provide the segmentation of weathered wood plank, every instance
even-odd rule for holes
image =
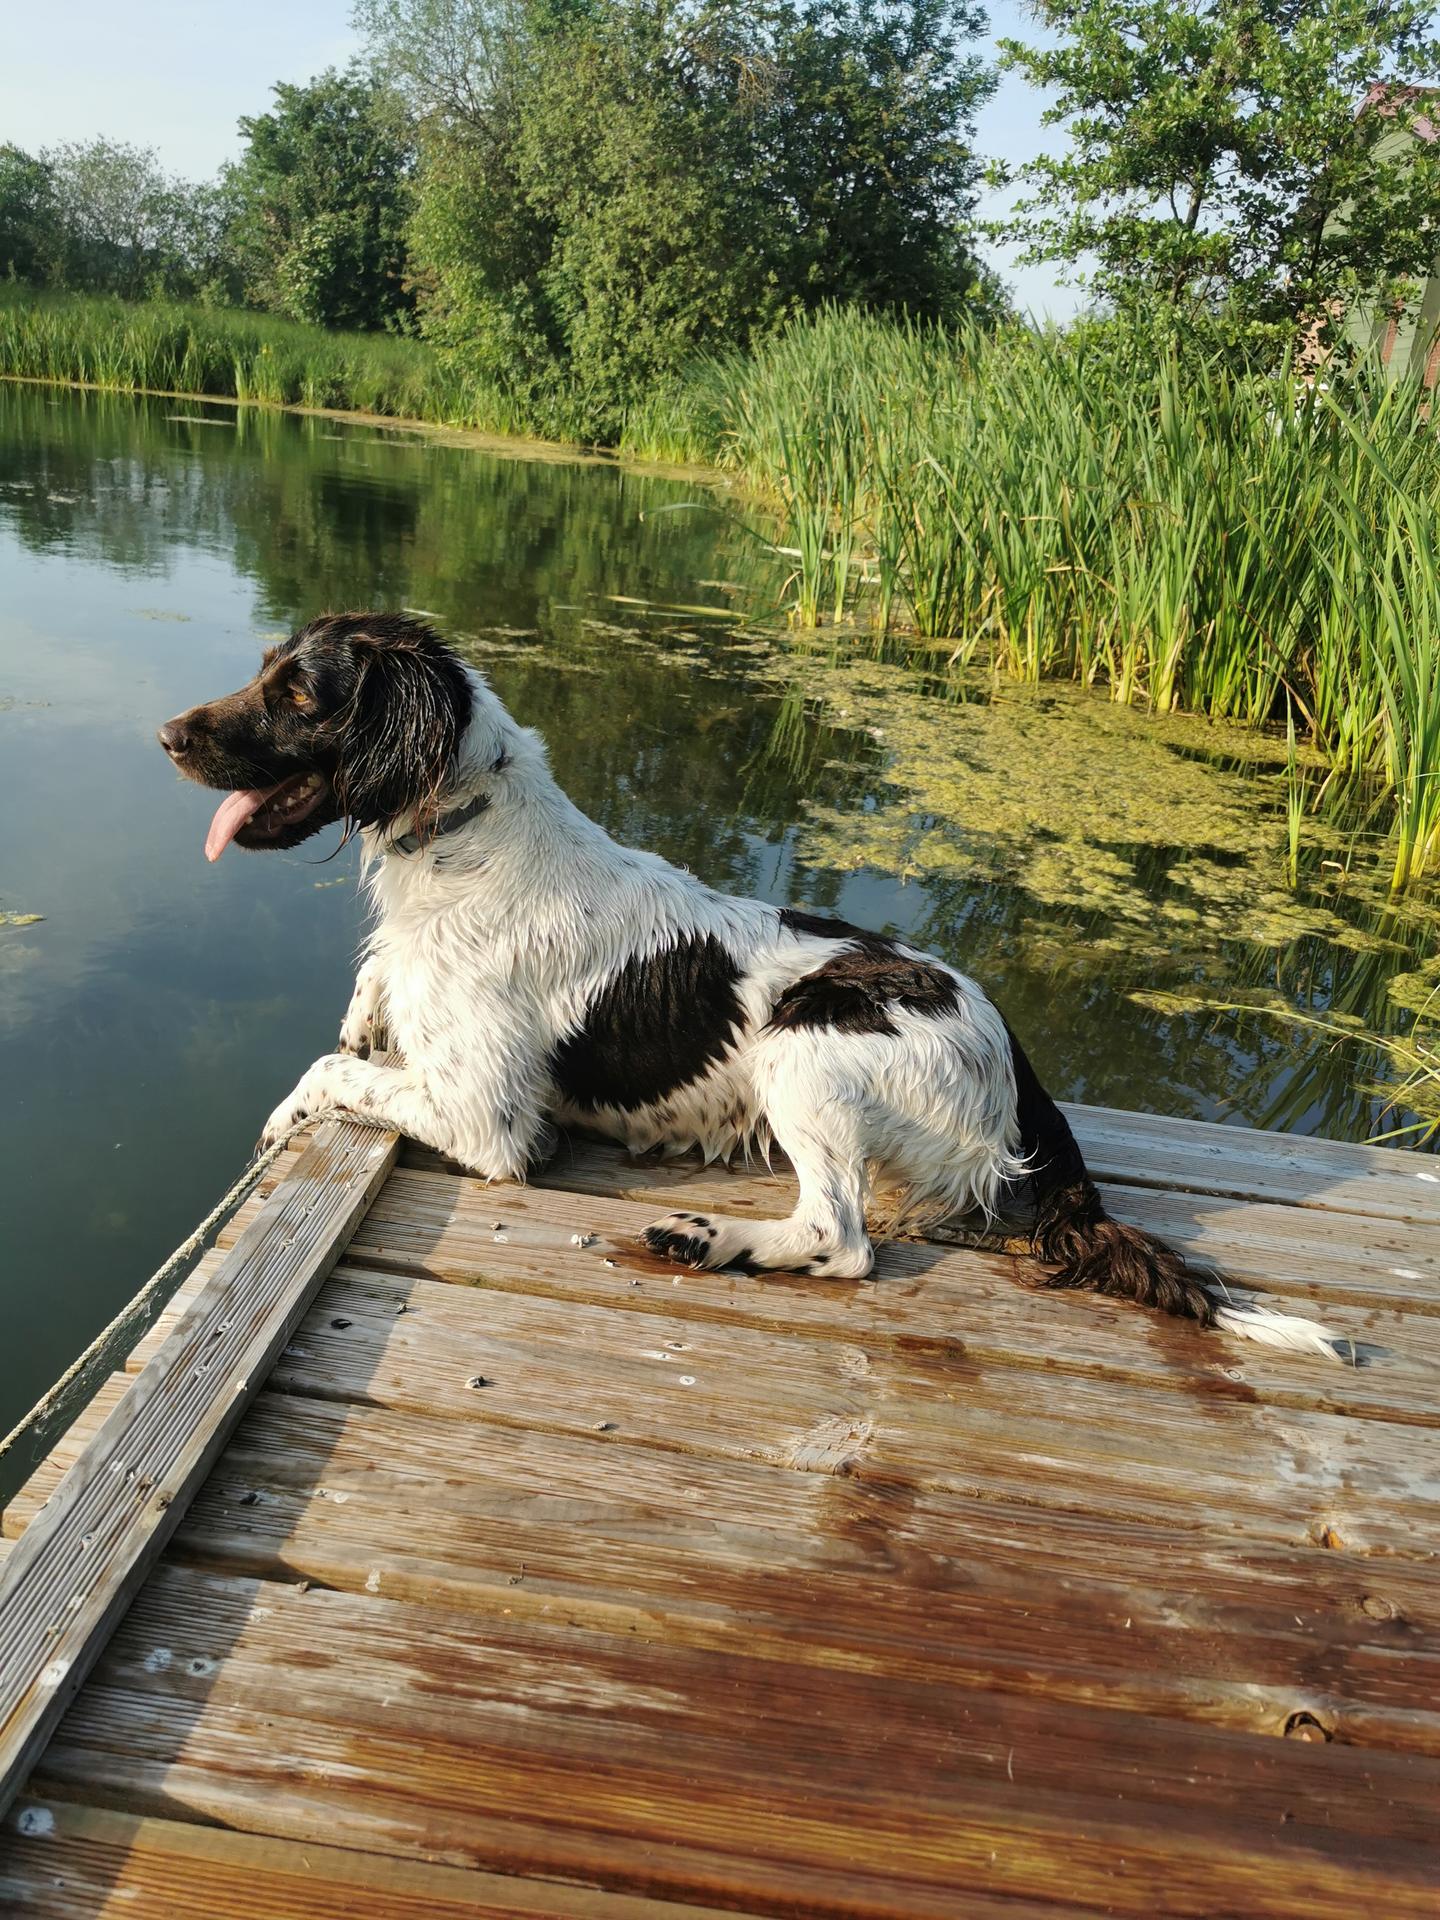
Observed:
[[[1440,1424],[1440,1320],[1316,1305],[1373,1363],[1354,1368],[1312,1356],[1283,1355],[1090,1295],[1059,1296],[1022,1284],[1023,1266],[1009,1256],[898,1240],[880,1248],[873,1282],[846,1283],[787,1275],[694,1275],[649,1258],[637,1246],[638,1229],[652,1216],[651,1207],[591,1195],[583,1208],[564,1195],[538,1189],[490,1188],[449,1176],[399,1169],[356,1235],[346,1263],[641,1312],[652,1310],[734,1324],[942,1351],[961,1344],[977,1363],[1098,1372],[1168,1383],[1177,1392],[1225,1391],[1226,1380],[1279,1406],[1310,1406],[1425,1425]],[[571,1244],[578,1220],[596,1241],[580,1249]],[[505,1235],[497,1242],[491,1223],[504,1215]]]
[[[1401,1426],[1297,1409],[1271,1410],[1254,1394],[1218,1392],[1235,1384],[1209,1379],[1191,1395],[1079,1373],[1056,1373],[1025,1395],[1008,1369],[986,1370],[956,1341],[913,1352],[589,1307],[521,1293],[476,1290],[343,1267],[275,1364],[273,1383],[285,1391],[447,1414],[465,1424],[504,1421],[585,1434],[603,1424],[634,1442],[828,1472],[870,1469],[902,1473],[913,1485],[945,1485],[1038,1506],[1213,1526],[1217,1513],[1269,1540],[1305,1541],[1328,1531],[1354,1545],[1409,1554],[1435,1553],[1436,1449]],[[726,1286],[728,1276],[692,1276],[696,1286]]]
[[[468,1626],[366,1597],[267,1588],[254,1595],[214,1593],[182,1620],[153,1583],[46,1752],[43,1786],[85,1790],[138,1813],[183,1804],[211,1822],[494,1869],[577,1876],[635,1892],[727,1899],[773,1912],[799,1883],[869,1882],[862,1911],[888,1886],[887,1913],[938,1913],[965,1886],[1148,1916],[1162,1871],[1168,1913],[1341,1913],[1345,1900],[1410,1914],[1434,1880],[1433,1812],[1440,1766],[1413,1756],[1247,1737],[1161,1720],[685,1649],[555,1629],[538,1621]]]
[[[1128,1526],[1103,1513],[1064,1515],[905,1484],[878,1472],[834,1477],[627,1445],[622,1439],[489,1424],[460,1438],[448,1419],[271,1393],[258,1397],[176,1536],[189,1557],[360,1588],[377,1572],[385,1592],[476,1594],[476,1606],[543,1593],[592,1594],[602,1603],[681,1604],[698,1613],[792,1606],[787,1587],[768,1595],[758,1582],[792,1569],[804,1591],[794,1602],[824,1641],[826,1610],[809,1578],[829,1571],[890,1582],[894,1608],[949,1593],[1016,1621],[1049,1602],[1104,1624],[1231,1637],[1297,1630],[1325,1671],[1343,1667],[1359,1646],[1378,1648],[1397,1673],[1396,1650],[1430,1657],[1440,1642],[1440,1591],[1422,1565],[1387,1556],[1368,1560],[1345,1548],[1267,1548],[1229,1527]],[[845,1610],[845,1593],[831,1589],[826,1606]]]
[[[1279,1201],[1300,1207],[1440,1224],[1440,1156],[1406,1150],[1354,1144],[1066,1103],[1064,1108],[1091,1170],[1102,1179],[1227,1195],[1244,1200]]]
[[[1231,1280],[1323,1302],[1433,1317],[1440,1315],[1440,1241],[1432,1224],[1352,1214],[1332,1214],[1281,1203],[1243,1202],[1207,1194],[1102,1181],[1107,1203],[1116,1216],[1163,1235],[1194,1260]],[[794,1203],[795,1183],[786,1170],[706,1168],[691,1160],[655,1165],[636,1163],[607,1145],[574,1139],[534,1184],[557,1194],[623,1199],[651,1208],[653,1215],[678,1207],[709,1209],[740,1216],[787,1214]],[[484,1186],[423,1149],[408,1147],[401,1173],[443,1173],[479,1191],[481,1208],[514,1188]],[[933,1237],[942,1244],[955,1242],[956,1232],[942,1227]],[[1440,1335],[1424,1328],[1432,1352],[1440,1350]]]
[[[636,1228],[671,1205],[750,1210],[788,1205],[783,1178],[628,1166],[611,1149],[578,1145],[540,1191],[433,1174],[414,1148],[287,1345],[48,1751],[36,1784],[71,1796],[53,1838],[79,1905],[44,1904],[39,1833],[0,1838],[0,1886],[49,1916],[98,1911],[112,1871],[126,1902],[271,1919],[375,1910],[365,1871],[398,1916],[700,1911],[999,1919],[1079,1910],[1177,1914],[1428,1913],[1439,1874],[1431,1816],[1440,1787],[1440,1582],[1434,1570],[1440,1243],[1410,1184],[1415,1158],[1206,1130],[1082,1112],[1076,1123],[1096,1165],[1130,1168],[1109,1201],[1235,1278],[1290,1291],[1390,1356],[1357,1371],[1257,1351],[1103,1302],[1031,1296],[1005,1257],[907,1242],[885,1250],[875,1286],[676,1273],[635,1253]],[[5,1514],[21,1530],[101,1424],[106,1396]],[[210,1255],[130,1367],[145,1367],[226,1265]],[[157,1819],[178,1806],[248,1834]],[[1329,1745],[1277,1738],[1299,1714]],[[568,1879],[607,1889],[571,1907]]]
[[[575,1316],[559,1303],[402,1281],[341,1266],[278,1364],[275,1382],[286,1389],[445,1414],[470,1426],[515,1423],[585,1436],[602,1424],[608,1437],[683,1448],[690,1455],[903,1475],[910,1486],[943,1485],[1043,1512],[1084,1510],[1207,1533],[1222,1513],[1227,1526],[1253,1525],[1255,1540],[1394,1546],[1408,1554],[1431,1546],[1434,1448],[1392,1428],[1365,1428],[1361,1445],[1335,1415],[1273,1415],[1265,1406],[1211,1392],[1237,1383],[1201,1379],[1189,1396],[1124,1390],[1109,1376],[1040,1382],[1025,1396],[983,1371],[966,1348],[895,1356],[865,1344],[815,1343],[672,1320],[662,1312]],[[49,1488],[64,1455],[11,1508],[19,1517]],[[442,1454],[474,1446],[458,1437],[435,1442]]]
[[[1406,1339],[1433,1355],[1440,1351],[1440,1330],[1432,1324],[1440,1313],[1440,1231],[1435,1226],[1352,1215],[1331,1215],[1279,1204],[1243,1203],[1207,1195],[1111,1185],[1104,1187],[1106,1204],[1116,1217],[1167,1238],[1199,1266],[1214,1269],[1230,1280],[1317,1302],[1327,1315],[1335,1307],[1375,1308],[1409,1321]]]
[[[1276,1735],[1301,1711],[1344,1741],[1440,1752],[1440,1632],[1434,1583],[1421,1584],[1412,1566],[1386,1559],[1369,1567],[1344,1551],[1283,1552],[1077,1518],[1067,1527],[939,1491],[926,1494],[862,1476],[842,1480],[619,1447],[501,1428],[454,1450],[442,1422],[263,1395],[236,1434],[170,1549],[187,1562],[507,1617],[537,1614],[633,1636],[924,1679],[949,1677],[992,1690],[1110,1705]]]
[[[1137,1709],[1273,1733],[1305,1711],[1341,1739],[1433,1752],[1440,1748],[1440,1635],[1424,1626],[1402,1568],[1385,1561],[1369,1571],[1334,1550],[1268,1560],[1251,1543],[1230,1551],[1145,1531],[1130,1539],[1077,1524],[1069,1562],[1053,1541],[1004,1554],[1019,1519],[937,1493],[896,1499],[890,1486],[630,1450],[617,1470],[613,1446],[497,1429],[456,1456],[441,1423],[263,1396],[217,1467],[176,1541],[180,1554],[252,1571],[514,1614],[566,1599],[568,1615],[651,1632],[663,1616],[666,1638],[794,1655],[914,1675],[961,1671],[975,1684],[1081,1701],[1099,1697]],[[951,1556],[959,1539],[985,1557],[960,1569]],[[571,1544],[578,1530],[587,1546],[579,1565]]]
[[[256,1217],[150,1365],[133,1382],[63,1480],[0,1573],[0,1810],[9,1801],[236,1423],[396,1158],[397,1137],[346,1123],[323,1127],[264,1213]]]
[[[12,1814],[0,1843],[0,1903],[29,1920],[93,1920],[112,1915],[166,1916],[168,1920],[356,1920],[367,1914],[381,1920],[758,1920],[758,1916],[565,1884],[517,1878],[307,1842],[303,1845],[262,1836],[29,1796]],[[1055,1909],[985,1902],[980,1920],[1049,1920]]]

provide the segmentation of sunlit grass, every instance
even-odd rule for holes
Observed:
[[[117,299],[64,294],[46,295],[0,284],[0,374],[132,392],[176,392],[282,405],[330,408],[474,427],[498,433],[524,432],[530,424],[515,401],[495,387],[456,378],[419,340],[384,335],[335,333],[253,313],[164,302],[126,303]]]
[[[954,332],[835,312],[789,329],[751,354],[712,358],[653,411],[669,457],[725,464],[774,503],[796,558],[791,614],[800,625],[828,619],[951,642],[953,658],[1031,682],[1061,674],[1105,686],[1118,701],[1279,728],[1292,712],[1331,772],[1331,790],[1372,783],[1392,797],[1396,887],[1440,865],[1440,457],[1417,392],[1359,372],[1317,391],[1282,370],[1251,374],[1214,359],[1188,361],[1117,330]],[[636,417],[627,443],[643,452],[647,421]]]

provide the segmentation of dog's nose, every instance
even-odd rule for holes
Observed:
[[[183,717],[166,722],[158,731],[158,739],[167,754],[177,758],[187,754],[192,743],[192,735]]]

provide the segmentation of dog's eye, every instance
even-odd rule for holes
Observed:
[[[312,704],[312,695],[300,682],[292,682],[288,690],[288,694],[292,703],[298,707],[304,708]]]

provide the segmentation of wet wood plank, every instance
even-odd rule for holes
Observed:
[[[0,1573],[0,1811],[11,1799],[233,1428],[390,1168],[399,1145],[396,1135],[334,1122],[320,1130],[267,1211],[239,1240],[148,1367],[129,1386],[67,1473]]]
[[[1277,1411],[1224,1377],[1191,1374],[1187,1391],[1134,1379],[1122,1389],[1106,1373],[1057,1373],[1028,1395],[1003,1368],[987,1371],[960,1341],[917,1343],[916,1351],[697,1322],[663,1312],[618,1312],[517,1292],[494,1292],[354,1270],[344,1263],[273,1369],[273,1383],[283,1391],[448,1415],[461,1423],[503,1421],[585,1434],[601,1428],[645,1444],[823,1472],[902,1471],[913,1483],[948,1485],[1043,1505],[1154,1517],[1176,1514],[1205,1527],[1220,1510],[1266,1539],[1305,1540],[1331,1530],[1353,1544],[1400,1553],[1434,1553],[1440,1448],[1385,1420],[1359,1422],[1302,1407]],[[1042,1320],[1058,1303],[1021,1298]],[[726,1277],[692,1276],[699,1287]]]
[[[0,1888],[7,1910],[35,1920],[89,1920],[96,1916],[165,1914],[170,1920],[343,1920],[371,1914],[387,1920],[721,1920],[721,1909],[462,1869],[308,1842],[304,1844],[28,1795],[10,1818],[6,1867]],[[1042,1920],[1054,1910],[985,1903],[979,1920]],[[723,1920],[759,1920],[728,1908]]]
[[[1241,1200],[1282,1201],[1299,1207],[1440,1225],[1440,1158],[1431,1154],[1330,1140],[1069,1104],[1064,1107],[1088,1163],[1098,1178],[1230,1196]]]
[[[300,1572],[305,1547],[364,1560],[364,1578],[385,1560],[379,1544],[387,1504],[405,1549],[436,1569],[469,1558],[505,1584],[526,1565],[524,1528],[531,1528],[557,1581],[569,1577],[559,1552],[576,1525],[587,1536],[587,1552],[576,1556],[570,1588],[624,1596],[626,1553],[655,1550],[653,1580],[637,1565],[634,1593],[683,1597],[702,1610],[713,1600],[689,1567],[688,1555],[727,1556],[734,1527],[763,1572],[788,1566],[871,1571],[922,1593],[954,1587],[1003,1593],[1049,1583],[1155,1595],[1155,1616],[1183,1629],[1255,1631],[1268,1620],[1347,1647],[1361,1643],[1433,1655],[1440,1603],[1432,1558],[1368,1554],[1342,1541],[1266,1544],[1216,1516],[1172,1515],[1158,1522],[997,1502],[971,1492],[921,1487],[881,1467],[838,1476],[632,1446],[616,1433],[600,1439],[497,1424],[460,1432],[443,1418],[277,1394],[262,1396],[187,1523],[198,1556],[229,1557],[246,1538]],[[437,1531],[428,1544],[422,1531],[428,1513]]]
[[[1031,1920],[1087,1912],[1200,1914],[1428,1914],[1440,1876],[1432,1809],[1440,1798],[1439,1245],[1413,1158],[1081,1111],[1076,1122],[1119,1213],[1165,1232],[1228,1276],[1305,1300],[1362,1344],[1360,1369],[1256,1349],[1098,1300],[1041,1296],[1015,1283],[1023,1262],[965,1246],[901,1242],[885,1249],[874,1285],[676,1272],[636,1252],[638,1226],[672,1206],[789,1210],[785,1174],[632,1166],[607,1147],[573,1143],[537,1188],[485,1187],[411,1147],[287,1344],[50,1744],[0,1848],[0,1894],[53,1919],[111,1911],[346,1915],[383,1907],[402,1917],[771,1914]],[[4,1516],[21,1540],[127,1385],[119,1375]],[[229,1256],[210,1254],[128,1366],[144,1369]],[[275,1217],[257,1197],[226,1239]]]
[[[1346,1549],[1262,1551],[1252,1538],[1226,1549],[1195,1533],[1076,1517],[1068,1560],[1048,1525],[1040,1545],[1031,1511],[897,1484],[884,1474],[834,1478],[495,1427],[457,1446],[441,1421],[263,1394],[178,1533],[174,1551],[190,1562],[508,1617],[552,1610],[629,1634],[662,1630],[666,1641],[920,1677],[961,1676],[987,1688],[1109,1703],[1277,1735],[1301,1711],[1344,1741],[1440,1751],[1440,1643],[1413,1565],[1388,1559],[1369,1567]],[[579,1562],[572,1545],[578,1531],[588,1544]]]
[[[873,1282],[845,1283],[784,1275],[705,1277],[644,1257],[637,1234],[658,1209],[642,1188],[619,1201],[589,1193],[581,1205],[571,1195],[539,1189],[489,1188],[479,1182],[399,1168],[352,1243],[346,1262],[474,1286],[493,1286],[636,1311],[651,1308],[688,1316],[942,1351],[958,1342],[980,1362],[1167,1376],[1178,1385],[1211,1375],[1247,1381],[1278,1404],[1319,1404],[1430,1425],[1440,1418],[1440,1327],[1432,1316],[1371,1306],[1338,1306],[1325,1294],[1314,1310],[1376,1362],[1357,1368],[1269,1353],[1254,1343],[1206,1333],[1093,1296],[1057,1296],[1022,1284],[1031,1268],[1010,1256],[899,1240],[880,1247]],[[738,1208],[775,1204],[768,1188],[729,1175],[664,1196],[667,1204]],[[576,1230],[594,1235],[593,1244],[576,1250],[571,1243]],[[492,1222],[504,1215],[504,1237],[497,1242]],[[1425,1295],[1425,1283],[1407,1283],[1411,1295]]]
[[[1163,1860],[1169,1913],[1337,1911],[1383,1874],[1392,1913],[1418,1912],[1431,1866],[1440,1763],[1403,1755],[1238,1735],[1099,1708],[1078,1708],[666,1645],[662,1664],[645,1642],[528,1622],[474,1626],[377,1599],[283,1589],[187,1595],[152,1582],[45,1755],[40,1790],[97,1793],[135,1813],[160,1812],[177,1800],[204,1819],[300,1841],[316,1839],[496,1870],[598,1879],[615,1889],[693,1899],[708,1888],[771,1912],[804,1883],[836,1889],[819,1910],[941,1914],[964,1887],[1150,1915]],[[852,1873],[865,1889],[863,1904],[843,1891]]]
[[[1159,1233],[1202,1264],[1233,1280],[1292,1295],[1430,1316],[1440,1315],[1440,1232],[1434,1222],[1321,1211],[1283,1202],[1240,1201],[1224,1196],[1102,1178],[1101,1189],[1116,1216]],[[535,1184],[565,1194],[620,1198],[653,1206],[657,1213],[676,1207],[707,1208],[740,1216],[789,1212],[796,1188],[787,1170],[704,1168],[692,1159],[661,1165],[637,1163],[605,1144],[572,1139]],[[405,1150],[402,1170],[444,1172],[439,1156],[411,1146]],[[956,1238],[944,1227],[931,1237],[943,1243]]]

